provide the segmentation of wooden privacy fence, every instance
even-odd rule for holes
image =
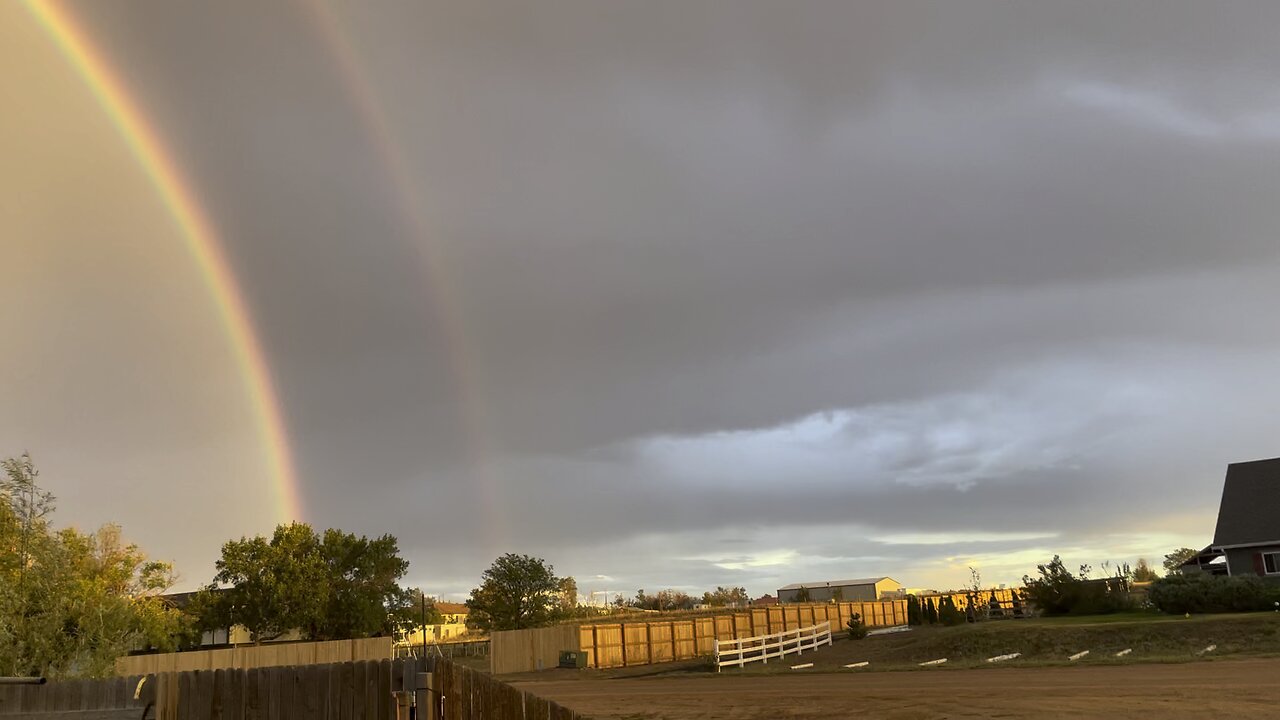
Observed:
[[[589,668],[610,668],[684,660],[715,654],[715,641],[757,637],[827,623],[836,630],[844,627],[853,614],[857,613],[868,627],[887,627],[907,624],[906,600],[893,601],[791,604],[749,609],[728,614],[693,617],[681,620],[565,626],[493,633],[491,640],[491,672],[500,674],[531,671],[554,667],[562,650],[585,652]]]
[[[116,675],[137,675],[161,673],[238,668],[247,669],[266,667],[340,663],[345,662],[391,659],[393,638],[388,637],[317,642],[299,642],[271,643],[255,646],[240,646],[210,650],[126,656],[117,659],[115,665]]]
[[[37,685],[0,685],[0,718],[23,718],[95,720],[153,719],[156,717],[152,694],[135,699],[134,694],[142,677],[119,677],[106,680],[73,680]]]
[[[495,679],[490,675],[438,658],[432,678],[432,690],[428,695],[439,705],[431,709],[435,714],[419,714],[418,717],[427,720],[583,720],[582,716],[556,703],[523,691]]]
[[[953,592],[931,593],[923,593],[915,595],[922,604],[928,599],[932,599],[936,606],[945,597],[950,597],[955,607],[963,612],[967,610],[971,604],[982,617],[1001,616],[1014,616],[1028,611],[1026,600],[1013,589],[1001,588],[997,589],[971,590]],[[1015,596],[1019,598],[1019,603],[1014,602]]]
[[[718,673],[723,667],[742,666],[751,662],[761,662],[766,664],[769,658],[780,658],[792,654],[802,654],[804,650],[813,650],[820,646],[832,644],[830,622],[824,622],[815,626],[755,637],[721,641],[716,639],[714,646],[714,657]]]
[[[557,704],[529,694],[481,673],[441,658],[352,662],[324,665],[194,671],[102,680],[78,680],[49,683],[41,686],[0,686],[0,718],[18,717],[36,720],[120,720],[130,718],[164,720],[406,720],[412,715],[421,720],[579,720],[577,714]],[[133,697],[143,679],[139,699]]]

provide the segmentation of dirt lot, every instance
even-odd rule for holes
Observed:
[[[1280,718],[1280,659],[1248,659],[1190,663],[1081,667],[1039,667],[868,673],[848,672],[783,675],[711,675],[665,676],[613,679],[551,680],[519,683],[522,688],[559,702],[598,720],[734,720],[868,717],[903,720],[914,718],[1112,718],[1120,716],[1171,718]]]

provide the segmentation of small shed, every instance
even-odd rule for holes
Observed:
[[[900,594],[903,586],[891,577],[882,577],[859,578],[790,584],[779,589],[777,595],[779,602],[802,602],[806,593],[810,602],[848,601],[857,602],[869,602]]]

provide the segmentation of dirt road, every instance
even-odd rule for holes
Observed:
[[[761,676],[706,675],[620,679],[557,680],[521,683],[521,687],[600,720],[754,720],[860,718],[1110,718],[1120,717],[1189,718],[1280,718],[1280,659],[1247,660],[1144,665],[982,669],[868,673],[771,675]]]

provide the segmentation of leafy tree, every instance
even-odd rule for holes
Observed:
[[[208,601],[197,603],[203,628],[224,627],[238,623],[246,628],[255,642],[272,639],[292,630],[298,630],[311,640],[329,640],[392,634],[413,597],[397,584],[409,566],[398,554],[398,541],[388,534],[373,540],[331,528],[321,537],[304,522],[277,526],[270,541],[261,536],[230,541],[223,546]]]
[[[415,598],[409,591],[399,587],[398,580],[408,571],[409,563],[400,557],[397,538],[388,534],[372,540],[333,529],[325,530],[320,549],[329,585],[327,602],[319,622],[314,623],[309,634],[315,640],[340,639],[394,634],[395,608],[412,603]]]
[[[276,638],[294,629],[313,629],[322,617],[329,598],[325,563],[320,551],[320,541],[310,526],[301,522],[278,526],[270,540],[262,536],[229,541],[223,545],[221,558],[215,563],[217,572],[210,590],[227,585],[231,586],[214,595],[211,612],[202,619],[202,626],[222,627],[238,624],[246,628],[255,643]]]
[[[631,601],[630,605],[635,608],[659,611],[678,609],[692,609],[694,605],[693,598],[686,593],[672,589],[664,589],[653,595],[648,595],[642,589],[637,591],[635,599]]]
[[[174,570],[170,564],[150,561],[136,545],[124,543],[119,526],[105,525],[96,532],[84,534],[74,529],[52,530],[47,519],[54,509],[53,496],[36,485],[37,473],[29,456],[0,462],[6,473],[0,484],[0,675],[110,676],[115,658],[143,646],[171,650],[186,633],[185,617],[158,596],[173,583]]]
[[[704,592],[702,599],[702,604],[718,607],[732,605],[745,606],[750,599],[744,587],[739,587],[727,588],[719,585],[714,592]]]
[[[570,612],[578,606],[578,591],[576,580],[571,576],[567,576],[561,579],[559,587],[559,603],[562,610],[566,612]]]
[[[395,635],[413,632],[422,627],[442,623],[444,619],[436,604],[434,597],[427,596],[420,588],[409,588],[399,592],[389,608],[388,621]]]
[[[937,624],[939,620],[939,615],[937,606],[933,597],[930,597],[926,599],[924,610],[924,619],[929,624]]]
[[[1179,572],[1179,567],[1185,562],[1195,557],[1199,554],[1196,550],[1186,547],[1182,547],[1164,556],[1163,566],[1167,575]]]
[[[792,602],[803,603],[811,602],[811,595],[807,587],[802,586],[796,593]]]
[[[1148,564],[1145,558],[1139,558],[1136,564],[1131,571],[1131,577],[1134,582],[1151,582],[1157,580],[1159,576]]]
[[[496,559],[483,575],[481,586],[473,589],[466,603],[470,610],[467,621],[468,626],[484,631],[512,630],[544,626],[553,623],[558,617],[558,600],[561,589],[561,580],[554,575],[553,567],[540,558],[508,553]]]

